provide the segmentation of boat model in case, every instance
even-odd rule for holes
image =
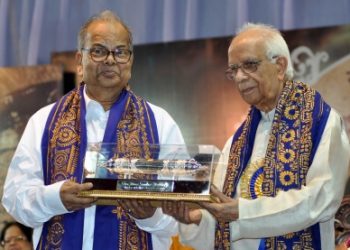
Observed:
[[[156,203],[162,200],[180,200],[192,202],[205,201],[214,201],[210,194],[210,188],[213,172],[215,167],[218,163],[221,152],[214,145],[172,145],[168,144],[158,145],[135,145],[132,147],[119,146],[115,144],[107,143],[94,143],[88,145],[84,163],[84,178],[83,182],[93,182],[93,190],[81,192],[79,196],[88,197],[98,197],[97,204],[104,205],[112,205],[117,204],[117,199],[146,199],[151,200]]]

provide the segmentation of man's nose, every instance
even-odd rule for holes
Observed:
[[[105,58],[105,63],[109,65],[114,64],[118,63],[117,62],[117,61],[113,52],[110,51],[106,59]]]

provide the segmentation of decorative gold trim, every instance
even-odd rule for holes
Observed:
[[[98,198],[96,205],[116,205],[118,199],[145,199],[153,201],[160,201],[164,200],[175,201],[201,202],[214,202],[217,200],[213,196],[209,195],[198,194],[190,193],[179,193],[157,192],[147,192],[125,191],[98,190],[93,190],[89,191],[84,191],[79,193],[79,197],[93,197]]]

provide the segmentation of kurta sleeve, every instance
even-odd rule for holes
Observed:
[[[320,142],[312,163],[307,174],[306,185],[299,190],[280,191],[275,197],[260,197],[254,200],[250,200],[239,198],[239,218],[236,222],[231,222],[231,240],[234,241],[241,238],[260,238],[280,235],[301,230],[310,226],[318,222],[323,222],[332,219],[338,208],[342,199],[348,175],[348,171],[350,151],[349,141],[341,118],[333,109],[330,114]]]
[[[51,108],[47,107],[37,112],[34,116],[30,118],[10,164],[4,186],[4,190],[2,199],[2,203],[8,213],[12,215],[15,219],[24,224],[31,227],[38,227],[55,215],[68,213],[61,201],[59,191],[63,182],[59,182],[54,184],[45,186],[43,180],[41,153],[41,140],[45,123],[50,109]]]

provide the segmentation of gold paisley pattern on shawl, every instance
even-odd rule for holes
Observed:
[[[53,116],[60,118],[49,124],[49,130],[52,131],[52,136],[49,142],[49,146],[47,156],[47,162],[51,162],[52,168],[48,169],[51,177],[48,183],[54,183],[63,180],[69,179],[73,181],[78,181],[74,174],[76,174],[79,157],[80,133],[81,135],[80,120],[80,105],[81,99],[78,88],[68,94],[66,99],[61,99]],[[148,135],[146,128],[146,123],[151,124],[146,102],[129,91],[130,92],[124,112],[120,121],[117,125],[117,139],[118,148],[117,152],[127,152],[127,156],[150,158],[150,153],[148,136],[154,140],[154,134]],[[120,249],[131,250],[138,249],[147,250],[147,233],[138,229],[133,219],[128,216],[119,206],[113,211],[116,215],[116,219],[120,219],[119,234],[119,243]],[[43,246],[41,241],[39,244],[39,249],[47,249],[51,247],[55,249],[61,249],[62,238],[65,231],[63,224],[63,215],[53,217],[49,222],[48,231],[46,238],[47,246]],[[146,122],[144,117],[149,120]]]
[[[76,169],[78,157],[77,148],[73,145],[80,140],[80,123],[75,120],[80,117],[80,99],[79,95],[72,92],[67,98],[62,109],[56,111],[56,115],[60,117],[55,124],[51,123],[49,129],[53,131],[53,135],[49,143],[49,147],[47,157],[47,162],[52,161],[53,166],[47,173],[51,172],[51,178],[50,183],[54,183],[66,179],[76,180],[73,175]],[[70,105],[68,112],[62,112],[68,107],[66,106]],[[57,144],[60,147],[56,147]]]
[[[138,97],[136,97],[136,102],[130,102],[130,98],[126,105],[125,111],[123,115],[123,119],[119,122],[117,130],[118,149],[115,151],[119,152],[123,152],[124,157],[131,158],[135,158],[140,157],[143,153],[145,158],[150,158],[151,154],[149,149],[149,145],[144,118],[145,112],[149,121],[149,117],[148,110],[145,109],[145,101]],[[151,134],[153,142],[155,137]],[[141,144],[144,148],[139,148]]]
[[[254,199],[260,196],[265,196],[274,197],[280,190],[299,189],[306,184],[306,176],[309,166],[312,144],[312,139],[311,129],[313,124],[312,115],[314,105],[315,91],[301,83],[286,82],[277,106],[273,122],[265,158],[263,161],[258,161],[250,164],[243,173],[240,186],[244,198],[249,199]],[[252,112],[250,111],[240,136],[232,145],[230,150],[229,163],[223,190],[225,194],[231,196],[235,190],[234,182],[239,175],[242,151],[251,123],[252,116]],[[281,236],[277,240],[277,236],[266,239],[265,244],[266,249],[286,249],[285,241],[282,239],[289,239],[299,233],[300,242],[293,242],[293,249],[312,249],[312,238],[310,228],[302,231]],[[224,249],[230,249],[229,227],[229,223],[219,223],[218,228],[225,228],[216,231],[216,243],[223,242]],[[276,187],[276,180],[281,183],[279,188]],[[224,235],[221,235],[223,230]]]
[[[49,181],[51,183],[55,183],[60,181],[69,179],[73,181],[77,181],[74,175],[77,166],[78,158],[78,149],[75,144],[80,141],[80,123],[75,121],[80,120],[80,98],[79,91],[75,90],[69,94],[63,103],[63,99],[59,100],[59,108],[62,104],[62,108],[56,110],[54,115],[60,117],[55,123],[52,119],[49,129],[53,135],[49,142],[49,146],[47,156],[47,162],[51,162],[53,167],[47,170],[51,177]],[[63,215],[55,216],[51,219],[46,240],[49,244],[57,249],[61,249],[61,243],[62,237],[65,231],[63,224]],[[48,249],[49,246],[43,246],[44,248],[40,247],[39,249]],[[64,112],[67,108],[69,111]],[[47,164],[47,167],[51,164]]]
[[[152,158],[149,141],[147,137],[148,135],[146,131],[145,121],[144,114],[146,114],[146,118],[150,121],[148,110],[144,108],[145,106],[145,101],[140,98],[136,97],[134,102],[130,102],[130,100],[127,102],[125,111],[123,115],[124,119],[119,122],[117,129],[117,133],[118,147],[116,151],[117,153],[115,156],[117,158],[121,157],[132,158],[144,158],[148,159]],[[141,174],[137,174],[134,178],[145,179],[151,179],[153,175]],[[149,135],[153,138],[150,140],[154,141],[154,135]],[[136,113],[135,110],[140,110]],[[122,154],[120,157],[119,152]],[[151,124],[150,122],[147,123]]]

